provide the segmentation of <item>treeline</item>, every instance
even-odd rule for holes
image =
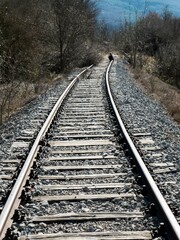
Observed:
[[[22,83],[31,83],[37,86],[39,81],[45,76],[51,73],[58,73],[66,71],[75,67],[81,67],[95,63],[100,59],[96,49],[96,45],[98,41],[97,26],[96,20],[98,12],[96,6],[92,1],[88,0],[15,0],[11,1],[7,0],[1,0],[0,5],[0,125],[3,120],[3,112],[9,114],[13,98],[18,95],[19,98],[23,98],[28,95],[28,84],[25,87],[27,94],[22,89]]]
[[[0,61],[1,73],[1,81],[6,81],[14,72],[15,77],[19,77],[24,78],[24,74],[28,79],[34,73],[35,77],[40,74],[38,71],[47,70],[58,72],[62,71],[77,64],[77,58],[78,60],[78,65],[83,64],[87,59],[91,51],[96,25],[96,17],[97,11],[95,5],[88,0],[25,0],[27,1],[19,0],[7,1],[1,1],[0,10],[0,37],[1,41],[0,50],[1,63]],[[17,71],[12,71],[14,67]]]
[[[156,60],[155,73],[159,75],[163,79],[176,86],[180,88],[180,18],[174,17],[166,8],[161,15],[153,12],[150,12],[149,14],[139,18],[134,23],[127,21],[121,26],[120,30],[116,31],[114,35],[114,41],[119,50],[123,51],[134,68],[138,67],[142,67],[144,63],[145,56],[151,56]]]

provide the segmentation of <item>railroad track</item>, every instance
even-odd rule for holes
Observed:
[[[79,239],[83,240],[92,239],[102,240],[113,239],[145,239],[164,238],[176,240],[180,238],[179,226],[176,220],[151,177],[129,136],[120,118],[113,101],[108,82],[108,75],[112,62],[109,65],[104,76],[107,63],[103,63],[97,67],[90,67],[86,69],[73,80],[55,105],[33,143],[28,146],[29,150],[26,159],[10,159],[4,163],[2,180],[8,181],[9,190],[1,199],[0,231],[1,239],[61,239]],[[27,148],[27,143],[23,143]]]

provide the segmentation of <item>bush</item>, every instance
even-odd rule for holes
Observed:
[[[173,84],[180,88],[180,46],[179,42],[180,38],[180,18],[173,17],[173,16],[166,8],[162,15],[155,13],[150,12],[150,13],[138,19],[135,23],[130,22],[126,22],[119,32],[120,33],[115,35],[118,36],[119,48],[123,51],[128,55],[128,59],[130,63],[134,68],[137,66],[143,66],[143,55],[145,54],[154,57],[158,63],[157,67],[159,75],[165,79],[165,80],[169,79],[169,83]]]

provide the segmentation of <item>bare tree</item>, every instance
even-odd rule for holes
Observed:
[[[84,0],[54,0],[52,3],[53,24],[52,29],[52,36],[55,48],[57,55],[57,71],[62,71],[74,62],[81,58],[84,53],[84,51],[88,48],[89,40],[93,32],[94,25],[96,12],[91,8],[90,1]]]
[[[28,29],[29,23],[22,21],[22,17],[16,13],[17,9],[13,11],[14,9],[12,3],[13,2],[4,1],[0,5],[0,38],[1,42],[0,47],[0,125],[3,120],[3,115],[9,116],[11,110],[10,107],[12,104],[14,97],[20,95],[20,87],[23,81],[25,82],[30,81],[36,77],[36,71],[37,67],[35,59],[34,50],[35,50],[34,43],[34,33],[30,27]],[[15,4],[15,0],[13,3]]]
[[[26,0],[15,0],[11,1],[7,0],[1,0],[0,5],[0,93],[0,124],[4,113],[10,114],[10,103],[15,95],[20,97],[26,95],[22,93],[22,86],[37,86],[42,83],[42,79],[45,75],[49,77],[49,70],[59,72],[74,66],[83,65],[85,61],[89,63],[93,60],[95,51],[92,51],[93,47],[93,42],[95,38],[96,18],[97,11],[94,3],[90,0]]]

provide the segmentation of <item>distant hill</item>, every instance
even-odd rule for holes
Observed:
[[[128,18],[134,19],[136,14],[140,15],[144,13],[146,13],[150,11],[154,11],[160,13],[161,13],[166,6],[167,6],[170,11],[176,16],[180,16],[180,0],[146,0],[148,1],[142,0],[95,0],[96,3],[100,11],[100,17],[99,15],[100,20],[103,20],[110,25],[115,27],[121,23],[125,18],[130,19]]]

